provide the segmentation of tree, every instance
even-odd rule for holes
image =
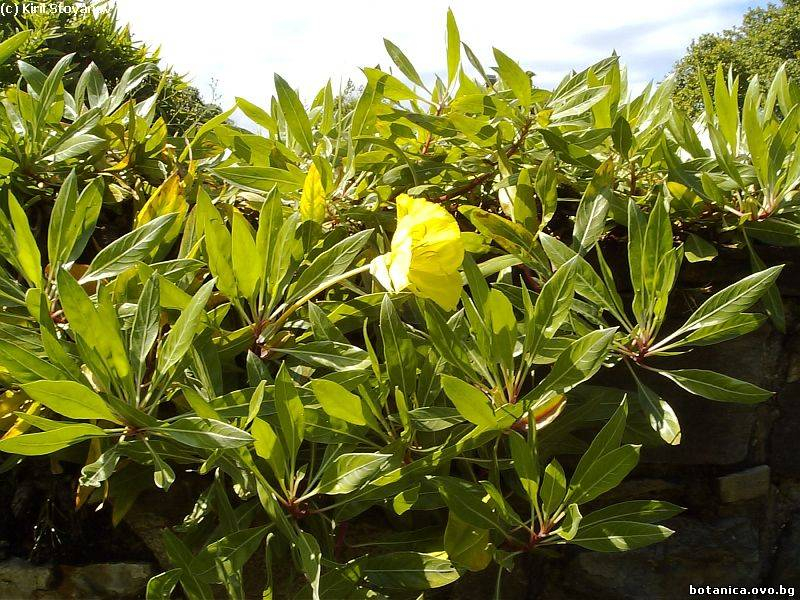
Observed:
[[[70,0],[62,3],[75,9],[70,11],[39,12],[30,14],[21,14],[15,19],[9,19],[0,24],[0,38],[5,39],[22,30],[31,30],[30,39],[17,52],[16,59],[30,63],[45,73],[50,72],[57,61],[66,54],[74,53],[73,70],[64,78],[69,87],[73,87],[84,68],[94,62],[110,86],[116,85],[125,69],[138,64],[160,62],[158,52],[135,40],[128,26],[119,24],[115,8],[104,8],[104,3],[95,4],[95,10],[81,10],[87,3]],[[193,124],[206,121],[221,112],[218,106],[203,102],[198,90],[187,82],[185,78],[168,70],[159,69],[159,75],[148,78],[136,93],[137,99],[144,99],[154,93],[163,75],[166,79],[158,103],[158,114],[164,118],[171,134],[181,135]],[[0,88],[16,83],[19,75],[14,61],[9,61],[0,68]]]
[[[752,8],[745,13],[741,25],[716,33],[702,35],[690,45],[685,56],[677,62],[674,69],[677,85],[673,100],[676,105],[694,117],[703,109],[699,81],[700,73],[708,80],[712,79],[719,64],[729,68],[744,81],[755,75],[759,77],[762,87],[768,85],[780,65],[785,63],[790,78],[796,78],[800,73],[800,0],[783,0],[780,5],[771,4],[763,8]],[[740,86],[740,102],[743,98],[745,86]]]

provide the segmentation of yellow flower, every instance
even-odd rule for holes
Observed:
[[[385,288],[394,292],[408,290],[417,295],[432,300],[447,310],[455,309],[461,292],[462,280],[458,270],[463,260],[464,248],[460,230],[453,216],[441,206],[420,198],[415,198],[404,194],[397,197],[397,227],[391,243],[391,251],[374,259],[370,270]]]

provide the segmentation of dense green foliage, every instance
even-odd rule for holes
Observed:
[[[158,98],[130,99],[151,66],[134,66],[109,90],[96,67],[74,68],[67,55],[48,74],[20,61],[21,84],[4,90],[0,113],[0,258],[0,384],[3,388],[5,470],[41,455],[74,470],[77,506],[109,503],[118,523],[148,486],[169,492],[177,478],[190,478],[198,494],[195,509],[163,537],[173,568],[150,580],[148,598],[167,598],[179,586],[186,598],[244,597],[243,573],[253,553],[266,551],[265,597],[406,598],[452,583],[466,572],[494,568],[502,598],[502,577],[519,555],[568,544],[603,552],[625,551],[663,540],[673,532],[659,523],[682,510],[664,501],[636,498],[610,505],[602,499],[636,467],[641,445],[680,444],[680,422],[649,382],[657,377],[706,401],[753,404],[769,400],[770,392],[718,372],[675,368],[673,356],[752,332],[769,316],[780,329],[784,314],[775,284],[782,267],[762,264],[760,244],[800,245],[797,190],[800,179],[800,90],[781,69],[763,93],[754,79],[738,108],[739,81],[719,71],[704,101],[699,130],[672,102],[673,79],[631,97],[617,56],[570,75],[552,90],[539,88],[514,60],[495,49],[495,78],[460,39],[453,15],[448,12],[446,74],[427,84],[397,46],[385,43],[400,78],[380,68],[364,68],[366,83],[351,108],[326,85],[306,107],[289,83],[275,75],[276,96],[266,109],[239,98],[235,107],[173,139],[154,109]],[[714,261],[720,244],[750,256],[753,274],[713,293],[695,292],[695,308],[684,315],[670,307],[685,261]],[[611,367],[629,374],[627,389],[601,387],[595,376]],[[236,108],[263,128],[263,134],[246,133],[225,122]],[[605,258],[622,238],[627,265],[614,273]],[[22,38],[0,44],[2,60]]]
[[[105,77],[109,85],[116,85],[126,70],[134,66],[147,64],[155,67],[143,81],[133,95],[139,100],[152,96],[158,86],[164,87],[156,105],[156,114],[164,119],[170,133],[180,135],[194,124],[204,122],[218,114],[220,110],[216,105],[204,103],[198,91],[177,74],[157,68],[159,60],[158,53],[135,41],[128,27],[119,25],[115,9],[103,9],[106,3],[86,3],[74,0],[69,0],[60,4],[75,7],[73,11],[45,11],[21,14],[14,18],[4,19],[0,25],[0,34],[9,37],[21,31],[29,31],[29,39],[15,52],[15,57],[32,65],[44,72],[49,72],[64,55],[73,54],[74,75],[67,74],[65,81],[74,85],[78,74],[93,63]],[[0,86],[16,83],[19,75],[12,61],[0,67]],[[87,5],[98,6],[96,10],[80,10]]]
[[[703,105],[700,88],[700,76],[711,79],[719,65],[730,67],[735,75],[746,81],[757,75],[763,86],[770,82],[783,63],[790,77],[795,78],[800,74],[800,62],[797,57],[800,50],[800,3],[795,0],[782,0],[779,5],[771,4],[764,8],[758,7],[748,10],[739,26],[717,33],[703,35],[691,44],[686,55],[675,65],[676,87],[674,98],[675,104],[694,118],[702,111]],[[742,90],[740,101],[744,98]]]

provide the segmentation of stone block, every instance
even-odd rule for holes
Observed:
[[[770,486],[770,467],[765,464],[717,478],[717,483],[720,500],[724,503],[730,503],[746,501],[766,495]]]

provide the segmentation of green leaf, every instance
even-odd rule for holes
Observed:
[[[476,425],[490,429],[496,428],[499,424],[489,400],[485,394],[471,385],[455,377],[448,375],[441,375],[441,384],[447,396],[462,416],[470,422]]]
[[[611,187],[613,179],[614,165],[613,160],[609,159],[597,169],[585,191],[578,206],[576,213],[573,235],[572,247],[581,254],[585,254],[598,240],[604,231],[606,218],[610,205],[613,200],[613,193]]]
[[[417,358],[414,346],[404,324],[400,319],[388,294],[386,294],[381,304],[380,323],[380,330],[383,343],[384,357],[389,378],[393,386],[399,387],[406,398],[411,398],[416,388],[416,378]]]
[[[86,154],[90,154],[96,149],[108,143],[105,139],[91,134],[78,134],[70,137],[66,139],[57,146],[51,154],[47,155],[44,159],[55,163],[60,162]]]
[[[741,313],[741,314],[729,317],[723,324],[701,327],[693,331],[685,338],[681,342],[681,344],[696,346],[704,346],[718,343],[732,339],[756,330],[766,321],[766,315],[747,313]]]
[[[756,75],[751,80],[748,87],[742,109],[742,124],[752,162],[762,187],[767,187],[769,183],[767,179],[768,161],[766,142],[758,114],[760,91],[758,76]]]
[[[542,504],[542,510],[545,515],[553,515],[560,507],[564,500],[566,492],[566,478],[563,469],[558,461],[554,459],[545,469],[541,484],[540,493]]]
[[[716,401],[744,404],[753,404],[765,401],[772,397],[773,393],[747,382],[736,379],[720,373],[698,369],[684,369],[658,372],[691,393]]]
[[[739,112],[738,95],[737,91],[738,85],[738,76],[733,88],[729,90],[725,82],[721,65],[717,68],[715,80],[714,100],[719,127],[732,150],[733,154],[737,154],[738,142]]]
[[[262,272],[262,266],[259,260],[253,258],[258,256],[255,239],[252,234],[250,226],[243,215],[238,211],[234,211],[232,228],[230,257],[235,275],[238,291],[247,299],[253,298],[257,290]]]
[[[577,533],[581,524],[582,518],[578,505],[573,503],[567,507],[564,518],[559,528],[554,533],[563,539],[569,541],[573,539]]]
[[[298,450],[304,438],[305,421],[303,405],[299,397],[297,390],[286,365],[282,363],[275,380],[274,396],[275,405],[280,427],[280,435],[285,445],[286,453],[293,466]]]
[[[460,64],[461,54],[460,56],[461,49],[460,34],[452,10],[449,8],[447,13],[446,38],[447,70],[448,76],[448,85],[450,85],[456,78]]]
[[[770,319],[777,330],[782,333],[786,333],[786,317],[781,296],[780,291],[776,283],[773,283],[767,290],[761,300],[761,305],[767,313]],[[755,271],[761,271],[767,267],[755,251],[753,245],[747,239],[747,245],[749,253],[751,268]]]
[[[607,521],[602,523],[580,527],[577,533],[571,542],[582,547],[599,552],[617,552],[631,550],[662,541],[672,535],[673,531],[663,526],[645,523],[626,521]]]
[[[65,373],[47,361],[41,359],[34,355],[28,350],[20,347],[6,340],[0,339],[0,367],[11,375],[14,381],[21,383],[43,380],[60,380],[66,377]]]
[[[557,394],[565,393],[580,383],[588,379],[598,371],[608,355],[610,347],[616,332],[616,328],[593,331],[572,342],[557,358],[551,370],[543,380],[530,392],[520,400],[525,406],[534,401],[539,401]]]
[[[171,328],[159,349],[158,362],[158,369],[160,373],[166,373],[183,359],[188,351],[195,336],[203,325],[203,321],[205,317],[205,307],[210,297],[214,284],[214,279],[205,284],[193,295],[191,300]]]
[[[235,99],[236,106],[250,119],[254,122],[272,133],[277,132],[278,128],[276,121],[263,109],[245,99],[237,96]]]
[[[308,116],[295,90],[279,75],[275,74],[274,78],[274,82],[279,104],[286,120],[287,126],[293,137],[306,153],[310,154],[314,154],[314,147],[311,126]]]
[[[560,266],[552,277],[544,284],[535,305],[533,319],[529,321],[524,343],[525,352],[534,358],[547,339],[551,339],[557,332],[568,316],[574,295],[575,287],[575,272],[578,258],[573,258]]]
[[[33,32],[32,30],[24,30],[19,32],[0,43],[0,65],[5,63],[15,52],[27,42]]]
[[[424,88],[424,85],[421,78],[412,64],[401,50],[397,46],[387,39],[384,38],[384,45],[393,62],[405,77],[417,85]]]
[[[460,576],[459,572],[450,561],[438,554],[427,554],[408,551],[375,555],[368,555],[359,562],[361,575],[368,584],[379,588],[409,590],[418,591],[443,587],[457,580]]]
[[[713,260],[718,255],[716,247],[704,239],[690,232],[685,244],[685,254],[688,261],[692,263],[698,262],[709,261]]]
[[[345,272],[355,259],[372,235],[373,230],[369,229],[352,235],[319,254],[301,274],[290,289],[288,295],[287,302],[292,302],[300,299],[318,289],[323,289],[334,279]]]
[[[393,510],[397,515],[401,515],[411,509],[418,500],[419,496],[420,485],[417,484],[412,487],[402,491],[393,498],[392,505]]]
[[[130,332],[129,351],[130,363],[136,377],[136,381],[141,383],[146,369],[147,358],[157,339],[161,329],[160,318],[161,312],[159,302],[160,295],[159,286],[159,278],[153,274],[145,283],[138,301]]]
[[[339,456],[323,470],[317,492],[321,494],[335,495],[349,493],[361,488],[373,479],[388,466],[392,455],[375,453],[346,453]]]
[[[677,416],[671,406],[635,376],[638,390],[638,397],[639,403],[652,428],[667,444],[678,445],[681,439],[681,434],[680,425]]]
[[[79,383],[70,381],[38,381],[25,384],[21,388],[35,401],[40,403],[57,413],[72,419],[100,419],[120,423],[119,419],[111,410],[106,402],[91,389]]]
[[[186,595],[193,600],[212,600],[214,595],[209,585],[203,581],[196,575],[193,563],[194,559],[188,547],[182,542],[167,528],[163,530],[162,536],[164,544],[164,548],[171,563],[179,567],[181,584]]]
[[[623,521],[649,523],[665,520],[682,512],[684,509],[676,505],[666,502],[651,500],[635,500],[615,504],[595,511],[582,518],[581,526],[585,527],[610,521]]]
[[[96,426],[88,424],[65,424],[61,427],[38,433],[26,434],[0,440],[0,451],[8,453],[29,456],[37,456],[51,454],[76,443],[95,437],[103,437],[107,435],[104,430]]]
[[[444,549],[451,560],[458,564],[463,565],[472,571],[480,571],[487,567],[491,561],[492,555],[489,549],[489,531],[484,529],[478,529],[460,520],[452,511],[449,515],[444,535]]]
[[[555,168],[555,156],[551,151],[544,158],[537,171],[534,186],[542,204],[542,216],[539,227],[540,231],[547,225],[555,213],[557,206],[557,188],[558,180]]]
[[[238,448],[253,442],[253,437],[244,431],[226,423],[217,420],[198,417],[183,417],[165,426],[152,429],[153,432],[168,437],[188,446],[203,449],[228,448]]]
[[[131,383],[131,368],[120,331],[120,324],[107,294],[98,294],[98,305],[97,309],[83,289],[68,272],[61,268],[57,274],[57,289],[62,307],[82,351],[83,358],[96,376],[106,375],[115,375],[123,383]]]
[[[313,600],[320,600],[320,584],[322,555],[317,541],[311,533],[301,531],[297,537],[295,542],[304,574],[311,584]]]
[[[286,459],[281,443],[277,435],[268,423],[258,418],[255,418],[251,428],[251,434],[254,439],[254,447],[257,455],[266,460],[279,480],[285,478],[287,466]]]
[[[393,76],[378,69],[366,68],[362,69],[368,80],[368,85],[375,89],[380,96],[395,102],[401,102],[407,100],[414,100],[418,98],[417,94],[412,91],[409,87]]]
[[[639,459],[639,446],[626,445],[609,452],[599,457],[578,476],[574,475],[570,482],[569,500],[577,504],[588,502],[619,485],[636,465]]]
[[[164,239],[167,233],[177,218],[177,212],[158,217],[116,240],[98,252],[80,281],[82,285],[89,282],[112,277],[121,273],[141,261],[145,261]]]
[[[751,306],[765,294],[781,272],[783,265],[778,265],[753,274],[727,287],[708,298],[689,318],[680,328],[681,332],[695,330],[706,326],[723,324],[731,317],[738,315]]]
[[[369,367],[370,363],[368,353],[362,349],[349,344],[327,341],[316,341],[289,348],[281,348],[282,352],[299,360],[309,365],[337,370],[360,370]]]
[[[613,313],[617,311],[614,300],[603,281],[586,260],[556,238],[543,233],[538,236],[544,250],[554,267],[558,268],[572,258],[578,256],[576,260],[575,281],[575,292],[591,302]]]
[[[328,415],[356,425],[366,425],[368,421],[365,405],[360,397],[351,393],[337,383],[324,379],[313,379],[310,384],[316,398]]]
[[[573,474],[573,480],[583,478],[586,472],[590,467],[594,463],[602,456],[618,448],[621,442],[627,418],[627,401],[623,400],[619,407],[617,408],[609,420],[598,433],[580,460]]]
[[[70,240],[71,224],[74,217],[73,213],[77,208],[77,178],[73,169],[64,180],[54,203],[48,228],[48,255],[51,266],[60,265],[69,254],[72,246],[76,240]]]
[[[41,254],[32,232],[25,212],[13,195],[8,193],[8,208],[14,228],[16,251],[16,260],[19,264],[25,279],[34,287],[42,288],[42,277]]]
[[[101,454],[95,462],[85,465],[81,470],[80,485],[86,487],[100,487],[101,484],[109,479],[114,472],[121,456],[118,444],[110,448]]]
[[[430,406],[432,407],[423,407],[409,411],[409,416],[414,427],[419,431],[428,431],[428,432],[445,430],[455,425],[463,423],[463,419],[460,414],[456,409],[448,407]]]
[[[531,443],[518,433],[511,431],[509,434],[509,443],[511,455],[513,461],[512,465],[521,482],[522,486],[531,502],[535,502],[536,500],[540,479],[539,466],[535,443]]]
[[[454,477],[444,476],[437,476],[433,480],[448,507],[460,519],[468,524],[480,529],[504,531],[503,522],[495,506],[485,501],[487,495],[483,487]]]
[[[171,487],[175,480],[175,473],[171,466],[161,457],[160,453],[156,451],[148,441],[145,441],[153,463],[154,471],[153,477],[154,483],[158,488],[167,491]]]
[[[179,581],[182,570],[177,568],[159,574],[153,577],[148,581],[145,594],[146,600],[169,600],[172,596],[175,587]]]
[[[493,48],[494,56],[498,66],[498,72],[502,80],[509,88],[525,109],[529,108],[531,104],[532,94],[531,80],[527,73],[512,59],[496,48]]]
[[[288,170],[273,167],[251,166],[231,166],[229,167],[222,167],[212,170],[215,174],[224,180],[238,187],[255,192],[268,192],[277,186],[280,191],[286,193],[292,192],[302,188],[305,176],[304,172],[295,167]]]

